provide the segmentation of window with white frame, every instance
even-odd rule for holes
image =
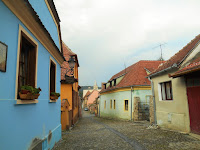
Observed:
[[[161,99],[162,100],[173,100],[172,88],[172,84],[171,81],[166,82],[159,83],[160,85],[160,89],[161,95],[160,93]]]

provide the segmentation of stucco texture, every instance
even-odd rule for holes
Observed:
[[[156,108],[157,124],[160,126],[176,130],[184,131],[185,132],[189,132],[190,130],[189,114],[187,97],[185,81],[183,77],[175,78],[173,79],[168,77],[168,74],[165,74],[152,78],[153,83],[154,87],[155,98],[156,104]],[[161,100],[161,98],[159,98],[159,91],[160,93],[159,84],[160,82],[164,82],[166,81],[170,81],[172,82],[172,86],[173,100]],[[174,73],[172,72],[167,72],[170,73]]]
[[[54,145],[56,141],[57,143],[61,138],[60,111],[60,97],[56,103],[50,103],[49,94],[49,77],[50,55],[56,63],[56,92],[60,92],[60,66],[44,47],[34,36],[23,24],[4,4],[1,0],[0,1],[0,19],[4,21],[0,25],[0,41],[8,45],[7,62],[6,72],[0,72],[0,116],[1,120],[0,127],[0,137],[1,141],[0,144],[0,149],[14,149],[25,150],[29,148],[31,143],[34,138],[46,139],[50,131],[52,132],[52,136],[51,141],[47,142],[43,147],[51,149]],[[35,39],[38,44],[37,81],[37,87],[40,87],[42,90],[38,99],[38,104],[18,105],[16,104],[15,95],[16,73],[16,64],[18,64],[17,60],[18,42],[19,24],[29,33],[31,37]]]

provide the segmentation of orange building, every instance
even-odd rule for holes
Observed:
[[[69,47],[63,42],[62,41],[63,50],[63,54],[65,58],[66,61],[64,61],[61,67],[61,99],[62,103],[61,108],[61,120],[62,130],[66,130],[67,129],[77,122],[77,121],[79,117],[79,105],[80,107],[79,100],[79,96],[78,92],[79,88],[78,81],[78,68],[79,66],[77,54],[73,53]],[[74,61],[74,66],[73,64]],[[64,104],[67,103],[69,104]]]

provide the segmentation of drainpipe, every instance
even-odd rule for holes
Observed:
[[[99,98],[99,118],[100,116],[100,111],[101,99],[101,95]]]
[[[132,120],[132,89],[133,87],[131,85],[131,122]]]
[[[156,125],[157,124],[156,111],[156,104],[155,99],[154,88],[153,81],[149,78],[148,78],[151,82],[152,93],[153,99],[154,113],[154,122],[155,120],[154,124]]]

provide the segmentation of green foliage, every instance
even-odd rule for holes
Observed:
[[[40,86],[39,88],[35,88],[31,86],[27,85],[23,85],[25,86],[21,86],[21,90],[28,90],[30,93],[35,94],[39,94],[40,90],[41,92]]]
[[[50,94],[51,96],[55,96],[60,97],[60,93],[52,92]]]

